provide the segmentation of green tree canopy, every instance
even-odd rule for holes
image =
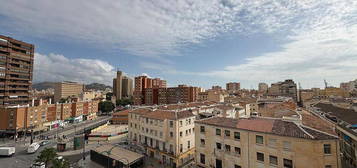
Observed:
[[[117,100],[116,103],[117,106],[121,106],[132,105],[133,103],[132,99],[126,98],[122,98],[124,99]]]
[[[70,167],[70,163],[65,159],[54,159],[52,162],[53,166],[51,167],[56,168],[68,168]]]
[[[55,149],[53,148],[45,148],[44,150],[40,152],[40,155],[38,155],[36,160],[34,161],[39,162],[44,162],[46,167],[47,168],[48,164],[54,160],[58,156]]]
[[[107,113],[111,111],[115,108],[113,103],[110,101],[103,101],[105,102],[100,102],[99,105],[99,110],[105,113]]]

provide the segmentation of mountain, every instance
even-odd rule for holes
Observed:
[[[38,90],[42,90],[50,88],[54,88],[55,82],[39,82],[41,83],[36,83],[32,85],[32,88]]]
[[[32,85],[32,88],[37,90],[41,90],[50,88],[54,88],[54,86],[56,82],[39,82],[41,83],[36,83]],[[86,90],[87,89],[100,90],[105,90],[107,88],[113,89],[112,88],[111,86],[107,86],[103,84],[97,83],[92,83],[90,84],[85,85]]]
[[[86,90],[87,89],[100,90],[105,90],[107,88],[113,89],[111,88],[113,87],[102,84],[98,83],[92,83],[90,84],[85,85]]]

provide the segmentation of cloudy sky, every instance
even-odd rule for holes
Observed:
[[[88,83],[95,82],[110,84],[117,68],[132,76],[145,73],[153,77],[165,78],[171,86],[183,83],[208,88],[213,85],[223,85],[230,81],[239,81],[244,88],[256,88],[259,82],[271,83],[289,78],[301,83],[302,87],[322,87],[324,78],[332,85],[338,86],[340,82],[357,78],[357,1],[352,0],[199,0],[94,0],[30,0],[0,0],[0,33],[36,45],[34,82],[69,80]]]

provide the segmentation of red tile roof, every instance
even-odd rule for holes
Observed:
[[[336,139],[336,137],[314,129],[302,125],[298,125],[292,122],[286,121],[279,119],[256,118],[242,119],[235,119],[219,117],[215,117],[206,119],[200,120],[195,122],[201,124],[213,125],[215,126],[231,128],[244,130],[257,132],[273,134],[275,135],[292,137],[308,139]]]

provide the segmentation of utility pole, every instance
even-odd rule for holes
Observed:
[[[83,127],[83,162],[84,164],[85,156],[85,147],[86,143],[85,136],[86,135],[85,132],[85,127]]]

